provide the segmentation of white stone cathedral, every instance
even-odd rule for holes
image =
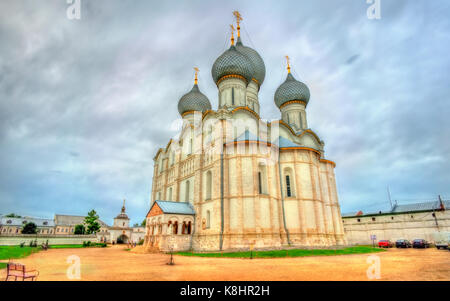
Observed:
[[[289,60],[287,78],[274,93],[274,102],[281,112],[281,120],[268,122],[261,119],[258,94],[265,77],[265,65],[260,55],[241,41],[238,15],[237,22],[237,44],[232,35],[230,48],[218,57],[212,67],[212,77],[218,88],[218,110],[212,110],[209,99],[199,91],[196,71],[195,83],[191,91],[181,97],[178,103],[178,110],[184,122],[179,138],[170,140],[166,147],[159,150],[154,158],[154,173],[150,209],[147,215],[145,246],[146,250],[184,250],[207,251],[249,249],[274,249],[288,247],[322,247],[346,244],[337,193],[334,170],[335,163],[324,158],[324,143],[307,125],[306,108],[310,99],[308,86],[294,78],[290,71]]]

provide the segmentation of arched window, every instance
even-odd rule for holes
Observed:
[[[232,105],[234,106],[235,105],[234,92],[234,87],[232,87]]]
[[[176,234],[174,235],[178,234],[178,223],[176,220],[174,223],[173,230],[173,234]]]
[[[191,234],[191,221],[189,221],[187,225],[187,234]]]
[[[210,228],[211,219],[210,215],[210,211],[208,210],[207,209],[206,216],[206,228]]]
[[[286,175],[286,195],[287,197],[291,197],[292,195],[291,187],[290,176],[288,175]]]
[[[261,171],[258,171],[258,186],[259,194],[262,194],[263,193],[262,186],[262,175]]]
[[[284,179],[285,185],[284,190],[285,188],[285,193],[286,197],[291,197],[295,196],[294,178],[292,173],[292,169],[290,168],[286,168],[284,171]]]
[[[186,231],[186,224],[184,221],[182,224],[182,234],[187,234],[185,233]]]
[[[186,181],[185,186],[185,202],[189,202],[190,198],[190,181]]]
[[[257,177],[258,175],[258,193],[261,194],[266,194],[267,192],[267,183],[266,166],[263,164],[259,164],[258,168],[258,172]]]
[[[209,170],[206,174],[206,200],[210,200],[212,197],[212,172],[210,171]]]

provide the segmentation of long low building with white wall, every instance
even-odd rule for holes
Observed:
[[[424,239],[431,242],[434,242],[433,234],[437,232],[450,232],[450,201],[440,201],[427,202],[403,205],[395,205],[389,212],[367,213],[360,211],[358,213],[342,214],[344,229],[349,244],[372,244],[371,235],[375,235],[377,240],[390,240],[394,242],[399,239],[406,239],[410,240],[419,239]]]
[[[54,219],[47,219],[43,218],[10,216],[6,215],[0,215],[0,245],[4,245],[19,244],[25,241],[28,243],[30,237],[22,233],[23,226],[29,223],[35,223],[37,232],[31,236],[38,237],[43,241],[49,240],[49,244],[54,244],[64,242],[71,244],[81,244],[86,240],[110,243],[138,243],[144,240],[145,232],[145,227],[141,226],[136,226],[130,227],[129,222],[130,220],[125,212],[125,200],[120,213],[115,217],[112,227],[99,219],[100,229],[95,235],[87,236],[83,240],[84,235],[75,235],[75,227],[78,225],[85,225],[85,216],[67,215],[55,214]]]

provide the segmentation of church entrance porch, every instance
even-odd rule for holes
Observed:
[[[192,206],[188,203],[182,202],[156,201],[151,208],[147,215],[146,226],[146,236],[144,242],[144,247],[149,251],[161,251],[165,252],[172,251],[184,251],[192,249],[192,233],[195,213]]]

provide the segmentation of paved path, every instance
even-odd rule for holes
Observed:
[[[66,259],[72,255],[79,256],[81,263],[81,280],[235,280],[339,280],[368,280],[366,273],[369,266],[367,259],[371,254],[327,256],[267,259],[251,259],[209,258],[174,256],[176,265],[172,266],[166,265],[170,256],[163,254],[139,254],[126,251],[120,246],[106,248],[56,249],[39,252],[28,257],[17,261],[39,270],[40,274],[38,280],[68,280],[66,274],[69,264]],[[394,249],[385,252],[373,254],[379,256],[381,261],[381,280],[450,280],[450,251],[431,249]],[[6,272],[3,268],[0,272],[0,279],[4,279]]]

